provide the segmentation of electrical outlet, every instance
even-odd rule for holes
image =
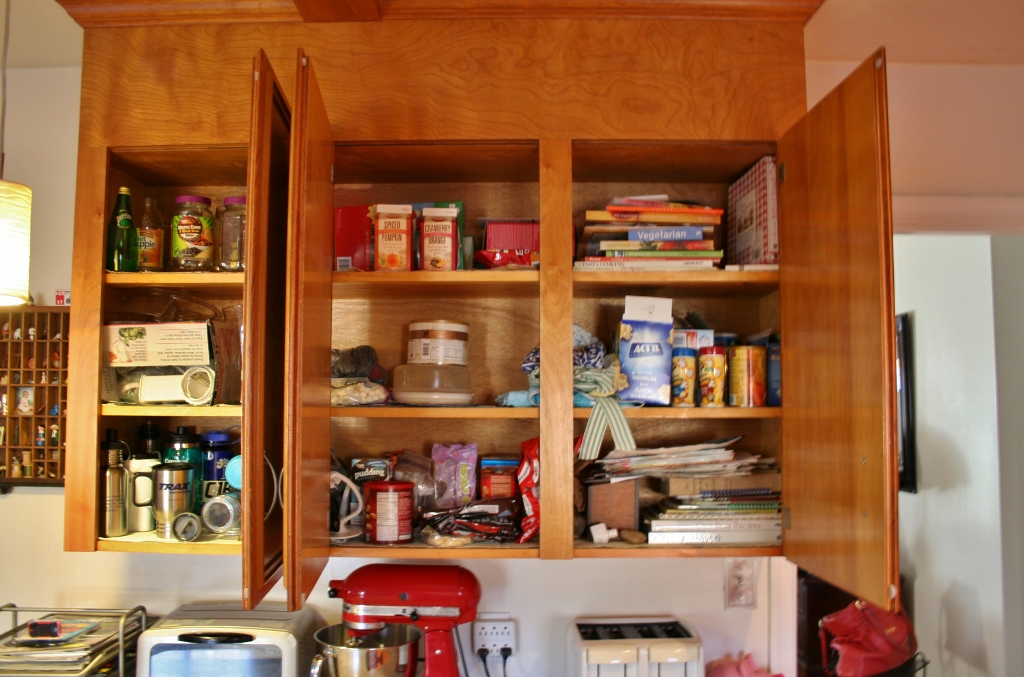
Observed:
[[[510,619],[497,619],[495,620],[478,620],[473,622],[473,654],[477,653],[479,649],[484,648],[488,650],[488,660],[502,662],[501,649],[506,647],[512,650],[512,655],[516,654],[517,628],[516,620]]]

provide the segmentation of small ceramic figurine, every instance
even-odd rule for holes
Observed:
[[[38,446],[45,446],[45,429],[43,425],[39,425],[36,432],[35,445]]]
[[[9,323],[5,321],[2,326],[2,329],[0,329],[0,337],[5,340],[9,339],[10,330]]]
[[[16,340],[20,340],[21,338],[21,329],[19,328],[15,328],[13,332],[13,339]]]
[[[59,445],[59,426],[56,424],[52,424],[50,427],[50,445],[55,447]]]
[[[34,327],[31,327],[27,329],[28,339],[34,341],[36,337],[36,331]]]

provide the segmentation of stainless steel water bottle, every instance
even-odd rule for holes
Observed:
[[[108,466],[105,472],[105,492],[104,523],[103,536],[108,537],[115,537],[122,536],[128,533],[127,497],[128,493],[128,474],[122,463],[121,441],[117,439],[117,429],[108,429],[105,442],[100,445],[108,454]]]

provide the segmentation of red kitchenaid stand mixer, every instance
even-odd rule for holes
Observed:
[[[370,564],[356,569],[346,579],[329,581],[329,597],[343,599],[343,624],[354,630],[372,632],[380,629],[387,623],[410,623],[424,631],[425,661],[424,677],[459,677],[453,631],[458,625],[475,620],[481,592],[478,580],[471,572],[459,566],[437,565]]]

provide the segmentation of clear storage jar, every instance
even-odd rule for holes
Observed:
[[[207,197],[192,195],[183,195],[176,198],[176,209],[171,221],[172,258],[171,269],[175,271],[213,271],[214,263],[215,241],[213,212],[210,210],[211,200]]]
[[[221,219],[217,264],[216,268],[221,271],[238,272],[244,271],[245,267],[244,255],[245,241],[244,237],[246,222],[246,196],[232,196],[224,199],[224,209]]]

